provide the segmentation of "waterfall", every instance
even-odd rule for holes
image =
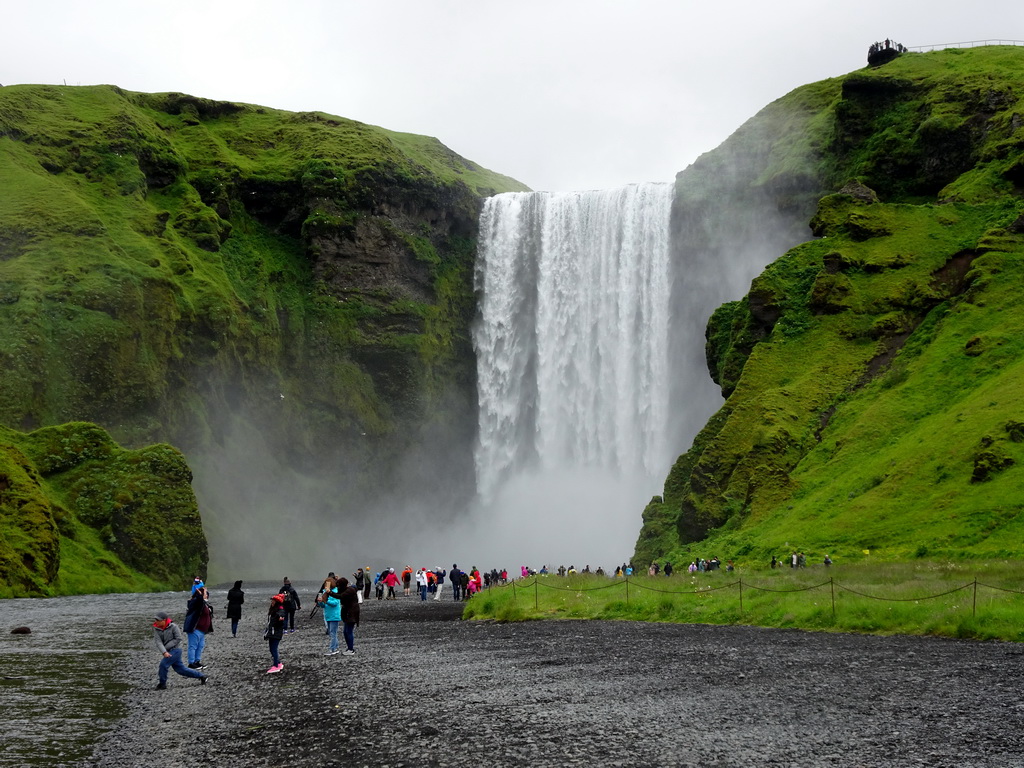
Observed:
[[[669,221],[673,184],[640,184],[612,190],[568,193],[506,193],[487,199],[482,213],[475,283],[481,312],[472,334],[478,365],[479,426],[475,457],[478,491],[484,501],[499,493],[503,485],[525,473],[565,478],[581,469],[607,478],[644,479],[655,489],[670,465],[666,444],[668,413]],[[633,498],[633,509],[616,511],[637,517],[645,498]],[[629,553],[631,540],[617,550]],[[635,535],[638,520],[627,526]]]

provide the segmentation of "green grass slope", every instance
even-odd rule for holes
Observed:
[[[793,248],[756,278],[746,299],[720,307],[708,324],[708,363],[727,400],[671,471],[663,494],[648,505],[635,554],[638,563],[665,558],[678,565],[699,556],[761,561],[796,550],[842,558],[1019,558],[1024,552],[1019,490],[1024,459],[1022,260],[1024,256],[1024,49],[993,47],[902,56],[891,63],[800,89],[771,107],[772,113],[832,94],[825,108],[800,120],[800,135],[779,135],[763,175],[765,182],[797,174],[824,193],[811,224],[818,238]]]

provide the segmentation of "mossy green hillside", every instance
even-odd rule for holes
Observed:
[[[4,596],[44,595],[65,593],[166,588],[185,583],[197,574],[206,575],[207,547],[194,494],[191,487],[192,475],[181,453],[164,443],[130,451],[117,445],[105,431],[89,423],[71,423],[22,433],[0,426],[0,524],[5,535],[0,539],[0,580]]]
[[[239,377],[239,371],[260,368],[262,376],[282,380],[276,390],[296,387],[295,362],[305,375],[328,383],[336,375],[321,368],[351,367],[342,387],[331,386],[322,393],[336,427],[348,422],[372,428],[392,418],[374,374],[352,354],[354,346],[428,360],[433,371],[451,363],[454,329],[471,298],[469,271],[478,195],[522,186],[462,159],[433,140],[393,132],[317,113],[296,114],[171,94],[134,94],[111,87],[14,86],[0,89],[0,168],[6,192],[0,204],[0,350],[7,373],[1,380],[0,421],[24,427],[84,417],[110,426],[123,439],[141,440],[205,429],[205,419],[194,407],[180,408],[184,394],[195,402],[197,377]],[[382,280],[360,256],[370,255],[394,267]],[[418,370],[411,391],[431,374]],[[454,312],[454,322],[426,322]]]
[[[320,113],[295,113],[174,94],[135,94],[114,87],[11,86],[0,89],[0,406],[0,423],[23,430],[80,420],[98,423],[129,447],[165,440],[198,457],[220,450],[233,419],[245,421],[264,437],[281,466],[309,473],[327,471],[338,481],[337,504],[342,511],[360,498],[397,485],[396,473],[407,450],[434,440],[466,446],[463,456],[432,447],[418,482],[445,474],[453,494],[473,475],[469,453],[474,369],[468,329],[474,310],[472,271],[481,196],[524,187],[462,158],[433,139],[399,133]]]
[[[800,137],[781,136],[780,163],[763,171],[766,180],[799,168],[825,192],[810,223],[818,239],[792,248],[754,280],[746,298],[719,308],[708,324],[707,364],[728,399],[671,471],[663,493],[648,505],[636,551],[638,563],[666,557],[677,564],[701,556],[764,560],[798,549],[847,557],[1000,557],[1020,556],[1021,403],[1020,272],[1024,247],[1019,169],[1024,157],[1024,51],[998,47],[903,56],[887,65],[807,87],[785,97],[804,105],[832,92],[834,99],[817,116],[804,115]]]

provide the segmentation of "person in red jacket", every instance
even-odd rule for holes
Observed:
[[[391,600],[396,599],[395,588],[398,583],[398,577],[395,575],[394,568],[390,568],[387,574],[384,578],[384,582],[388,589],[387,595],[386,599]]]

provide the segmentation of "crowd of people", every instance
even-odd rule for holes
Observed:
[[[452,601],[464,601],[483,590],[508,584],[511,578],[507,569],[482,571],[475,566],[463,571],[454,563],[450,569],[406,566],[400,570],[390,566],[373,573],[369,567],[356,569],[350,580],[330,572],[315,595],[311,616],[320,610],[327,639],[326,655],[355,655],[355,628],[359,626],[360,604],[370,598],[373,590],[378,601],[399,599],[398,588],[403,597],[418,597],[419,601],[441,600],[449,584]],[[195,577],[186,606],[183,626],[179,627],[166,611],[157,612],[153,619],[154,642],[162,657],[158,669],[158,689],[166,688],[169,671],[205,682],[203,655],[208,634],[213,631],[213,611],[208,590],[200,578]],[[285,635],[296,631],[295,613],[303,608],[299,594],[286,576],[279,590],[270,597],[264,633],[271,661],[267,674],[280,673],[284,668],[280,655],[280,644]],[[592,570],[589,564],[578,571],[574,565],[551,568],[545,564],[536,570],[524,565],[519,568],[519,578],[554,575],[568,577],[580,574],[607,575],[602,567]],[[231,637],[237,637],[245,596],[240,579],[228,590],[226,618],[231,621]],[[689,574],[719,570],[722,566],[718,556],[707,559],[695,558],[687,568]],[[771,568],[781,567],[785,561],[793,568],[807,567],[804,553],[795,551],[784,561],[772,556]],[[672,562],[659,563],[654,560],[647,569],[647,576],[672,576],[674,569]],[[624,563],[614,569],[615,578],[630,577],[637,571],[632,563]],[[826,553],[822,564],[828,567],[833,562]],[[724,570],[731,572],[736,568],[730,559]],[[344,640],[345,650],[340,650],[339,629]]]
[[[445,589],[446,584],[450,584],[453,600],[458,601],[466,600],[478,591],[500,583],[505,584],[509,578],[507,570],[493,569],[489,572],[481,572],[475,565],[467,571],[459,569],[458,564],[453,564],[450,571],[438,566],[433,569],[423,567],[415,570],[407,564],[399,573],[394,567],[387,567],[374,574],[372,581],[378,601],[397,599],[396,589],[401,585],[403,595],[409,596],[415,582],[416,593],[423,602],[429,598],[440,600]],[[369,568],[364,572],[360,569],[367,584],[364,597],[369,598],[370,593]]]
[[[463,571],[454,563],[450,570],[406,567],[398,573],[393,566],[372,574],[369,567],[357,569],[350,580],[330,572],[318,590],[311,616],[320,610],[327,639],[326,655],[355,655],[355,628],[359,625],[360,603],[369,599],[374,586],[378,600],[398,599],[396,590],[401,586],[404,596],[410,596],[413,582],[420,601],[443,599],[446,584],[450,584],[452,600],[462,601],[491,586],[509,583],[506,569],[483,572],[476,567]],[[170,669],[183,677],[197,678],[203,685],[208,678],[202,658],[208,634],[213,631],[213,611],[208,590],[201,578],[194,578],[186,608],[183,626],[176,624],[167,612],[158,612],[153,618],[154,642],[162,657],[158,669],[158,689],[166,689]],[[295,615],[302,607],[301,597],[286,576],[280,588],[270,597],[264,633],[271,661],[267,674],[277,674],[285,668],[279,650],[283,637],[296,631]],[[228,590],[226,618],[231,622],[231,637],[237,637],[245,596],[240,579]],[[339,629],[344,640],[345,650],[340,650]]]

